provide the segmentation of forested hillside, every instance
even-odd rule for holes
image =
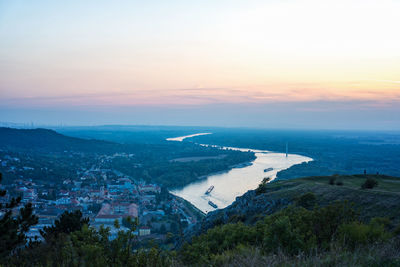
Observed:
[[[189,142],[136,143],[122,144],[109,141],[71,137],[60,134],[52,130],[42,129],[15,129],[2,127],[0,131],[0,171],[8,174],[4,182],[9,183],[17,179],[24,178],[52,183],[60,183],[64,180],[78,178],[90,169],[105,169],[116,171],[118,175],[126,175],[138,180],[142,179],[148,182],[156,183],[169,188],[181,187],[202,178],[211,173],[228,170],[234,165],[254,160],[254,154],[250,153],[230,150],[222,151],[216,148],[200,146]]]
[[[79,138],[69,137],[58,133],[52,130],[44,129],[17,129],[0,127],[0,148],[4,150],[33,152],[37,153],[60,152],[68,151],[73,152],[111,153],[121,152],[127,149],[118,144],[104,141],[94,140],[87,140]]]
[[[15,220],[11,216],[10,209],[13,205],[4,206],[8,215],[2,218],[0,226],[2,237],[0,260],[4,266],[166,266],[400,266],[400,225],[398,219],[399,178],[382,176],[360,176],[351,176],[313,177],[270,184],[261,183],[258,189],[237,200],[232,206],[207,216],[204,221],[214,220],[213,226],[199,234],[192,235],[185,242],[181,235],[165,241],[175,245],[158,247],[148,243],[140,243],[134,232],[138,223],[132,219],[126,222],[128,229],[120,231],[115,239],[111,237],[109,228],[96,229],[90,226],[90,222],[78,211],[65,213],[50,227],[46,227],[41,233],[45,241],[32,241],[28,244],[25,235],[28,229],[37,222],[31,205],[27,204]],[[256,214],[252,208],[261,209],[275,204],[275,209],[267,209],[266,216],[260,209]],[[381,206],[393,204],[384,210]],[[229,214],[229,220],[225,221],[225,215]],[[9,235],[10,231],[15,231],[16,235]],[[379,204],[372,204],[380,199]]]

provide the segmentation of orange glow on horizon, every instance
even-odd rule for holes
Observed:
[[[0,12],[3,18],[0,28],[0,37],[3,41],[0,45],[0,96],[3,106],[10,106],[109,105],[116,106],[139,105],[198,105],[220,103],[250,103],[328,101],[370,101],[383,106],[387,103],[400,102],[400,37],[397,33],[400,22],[400,2],[385,0],[380,1],[360,0],[348,1],[342,0],[328,1],[307,0],[287,2],[241,1],[229,4],[204,1],[201,5],[160,3],[156,4],[125,2],[122,8],[103,3],[95,7],[83,4],[58,3],[46,4],[42,9],[27,1],[25,5],[9,4]],[[19,15],[29,11],[29,16],[23,17]],[[182,12],[175,12],[178,6]]]

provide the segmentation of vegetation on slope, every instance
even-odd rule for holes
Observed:
[[[81,152],[102,153],[114,153],[123,151],[123,147],[119,144],[105,141],[93,140],[87,140],[73,137],[69,137],[58,133],[52,130],[44,129],[19,129],[0,127],[0,148],[12,151],[31,151],[47,153],[50,152],[77,151]]]
[[[267,187],[256,195],[255,190],[253,195],[256,199],[263,195],[286,192],[286,196],[290,196],[294,200],[267,216],[259,216],[257,222],[246,220],[218,225],[195,237],[177,250],[162,250],[155,247],[141,247],[133,233],[138,222],[132,220],[128,221],[129,230],[119,232],[116,238],[112,239],[108,228],[93,229],[79,211],[63,214],[53,227],[45,228],[42,234],[44,242],[33,241],[26,243],[26,238],[6,250],[1,251],[1,263],[6,266],[184,266],[297,266],[400,266],[400,226],[395,217],[398,211],[390,208],[385,210],[386,217],[373,217],[377,212],[375,206],[370,209],[366,206],[368,202],[328,201],[331,197],[341,195],[345,189],[355,193],[349,195],[361,194],[361,198],[380,199],[384,202],[389,200],[389,195],[399,195],[397,178],[381,176],[368,177],[360,176],[336,176],[333,178],[343,180],[343,185],[330,184],[331,177],[312,177],[294,181],[279,182],[260,186]],[[378,186],[371,189],[362,189],[361,185],[368,179],[378,180]],[[23,219],[12,224],[2,224],[2,238],[8,228],[25,224]]]
[[[240,222],[222,225],[209,229],[206,233],[194,238],[191,243],[184,246],[180,253],[183,263],[191,265],[229,265],[239,260],[244,260],[249,266],[251,261],[245,257],[247,252],[256,253],[254,261],[259,262],[260,266],[265,264],[272,265],[284,264],[289,266],[291,262],[311,262],[321,257],[319,265],[332,265],[342,257],[347,259],[350,253],[354,253],[352,262],[356,265],[370,263],[400,264],[400,252],[395,253],[389,257],[379,255],[389,242],[399,248],[400,243],[393,226],[388,218],[373,218],[367,224],[360,221],[356,212],[348,202],[338,202],[324,207],[317,206],[309,210],[299,206],[290,206],[259,221],[253,225],[246,225]],[[373,258],[364,259],[361,253],[357,253],[372,244],[380,251],[373,254]],[[334,252],[341,254],[331,259],[327,258]]]
[[[28,178],[35,181],[42,180],[42,182],[61,183],[65,180],[74,178],[78,172],[95,167],[102,169],[109,169],[118,171],[135,179],[139,180],[143,179],[150,183],[156,183],[168,188],[181,187],[202,178],[211,173],[228,170],[234,165],[244,163],[254,159],[254,153],[226,150],[222,151],[216,148],[200,146],[192,143],[184,142],[167,142],[151,144],[145,143],[136,143],[122,144],[106,141],[81,139],[60,134],[52,130],[42,129],[16,129],[0,127],[0,159],[17,157],[18,161],[11,160],[5,165],[0,165],[0,171],[8,174],[4,182],[9,183],[20,178]],[[173,160],[179,158],[193,158],[203,156],[203,160],[179,162]],[[30,170],[23,169],[24,166],[30,166]],[[223,157],[213,157],[223,154]]]
[[[255,190],[250,190],[225,209],[215,211],[208,214],[201,224],[194,228],[188,236],[202,233],[215,226],[222,224],[234,222],[243,222],[247,224],[251,224],[261,219],[266,215],[270,215],[283,209],[291,204],[295,204],[299,201],[299,197],[308,193],[312,193],[316,199],[312,206],[316,204],[323,207],[337,201],[347,201],[354,204],[354,209],[360,212],[360,220],[367,222],[374,217],[388,217],[396,224],[400,223],[400,180],[399,178],[382,175],[335,175],[333,176],[321,176],[311,177],[289,180],[280,180],[265,184],[261,183],[259,188]],[[362,185],[369,179],[375,180],[379,185],[371,189],[363,189]],[[332,186],[331,182],[332,178],[335,181]]]

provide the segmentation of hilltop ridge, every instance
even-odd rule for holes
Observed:
[[[18,151],[58,152],[69,150],[87,152],[121,151],[123,147],[119,144],[106,141],[91,139],[85,139],[74,137],[66,136],[53,130],[41,128],[33,129],[19,129],[3,127],[0,127],[0,148]]]
[[[296,203],[301,196],[308,193],[314,194],[316,198],[314,204],[320,206],[325,206],[333,203],[337,201],[347,201],[354,204],[354,208],[360,212],[360,219],[367,221],[374,217],[386,217],[392,220],[396,224],[400,223],[400,208],[398,204],[400,201],[400,178],[383,175],[335,175],[333,176],[320,176],[310,177],[288,180],[280,180],[262,185],[257,189],[251,190],[239,197],[227,208],[211,212],[194,228],[187,233],[187,238],[202,233],[218,225],[229,223],[243,222],[247,224],[253,224],[265,217]],[[368,178],[378,181],[378,187],[371,189],[362,189],[361,186]],[[329,184],[333,179],[334,185]]]

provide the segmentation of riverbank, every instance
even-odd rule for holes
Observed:
[[[191,203],[185,199],[181,197],[174,195],[177,198],[182,200],[187,208],[194,214],[192,214],[195,218],[196,216],[196,220],[199,221],[206,216],[206,213],[199,209]]]
[[[264,178],[268,177],[271,181],[275,179],[278,172],[289,168],[295,165],[312,161],[312,159],[304,156],[294,154],[276,153],[264,150],[230,147],[202,144],[198,144],[202,146],[210,146],[218,148],[222,150],[234,150],[244,152],[253,152],[256,158],[252,161],[235,165],[240,167],[232,168],[212,174],[201,176],[199,180],[180,189],[170,191],[175,195],[182,197],[201,210],[205,213],[218,209],[227,207],[238,197],[250,190],[255,189]],[[210,186],[214,186],[213,191],[209,194],[204,194]],[[174,140],[179,141],[189,137],[183,138],[174,138]],[[211,203],[216,205],[209,205]]]
[[[250,161],[229,166],[228,169],[216,172],[209,173],[208,175],[205,175],[198,177],[198,180],[202,180],[207,178],[211,176],[227,173],[228,172],[235,168],[242,168],[247,167],[252,165],[252,162],[255,160],[251,160],[253,161]]]

